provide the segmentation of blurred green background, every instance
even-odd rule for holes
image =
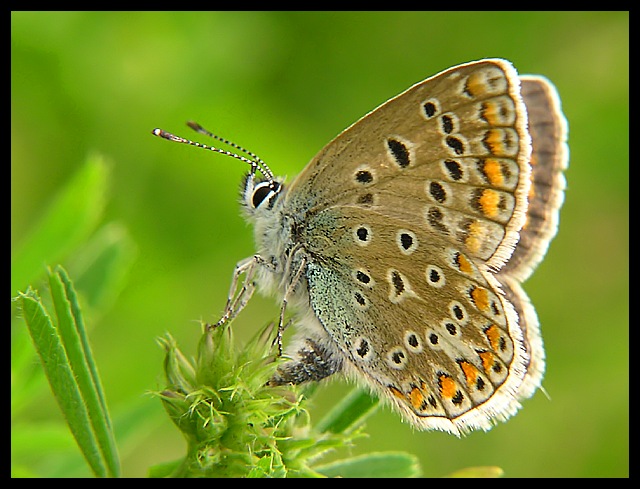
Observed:
[[[120,446],[124,476],[145,476],[149,466],[182,456],[186,444],[149,391],[162,388],[162,353],[154,339],[169,330],[186,352],[193,355],[200,332],[196,320],[216,321],[224,305],[234,264],[253,252],[252,232],[238,212],[238,184],[246,168],[234,160],[154,138],[149,132],[156,126],[193,138],[184,121],[192,119],[259,154],[277,174],[293,177],[335,135],[371,109],[415,83],[453,65],[486,57],[509,58],[521,73],[543,73],[557,85],[569,123],[571,160],[560,230],[546,259],[525,286],[540,316],[549,361],[543,387],[516,417],[486,433],[474,433],[462,440],[439,432],[416,433],[386,408],[379,411],[368,421],[368,436],[353,449],[354,454],[378,450],[406,450],[420,457],[425,476],[440,476],[468,466],[499,465],[508,477],[625,477],[629,474],[628,253],[629,16],[627,12],[187,12],[11,13],[11,244],[14,255],[58,193],[93,153],[109,160],[110,184],[101,224],[111,223],[117,235],[126,237],[131,265],[118,293],[87,313],[91,339],[117,432],[136,432]],[[61,420],[56,405],[47,389],[32,389],[26,396],[21,376],[12,377],[12,394],[24,400],[12,418],[12,437],[41,436]],[[246,338],[278,314],[277,302],[257,296],[233,325],[238,339]],[[60,475],[60,467],[48,451],[28,453],[15,448],[11,460],[29,475]],[[311,414],[317,418],[352,387],[336,379],[318,390]],[[133,427],[119,425],[120,416],[135,409],[143,413]],[[78,451],[70,444],[50,441],[61,455]],[[13,341],[24,333],[24,322],[13,321]],[[73,253],[62,260],[73,275]],[[37,368],[35,356],[26,362]]]

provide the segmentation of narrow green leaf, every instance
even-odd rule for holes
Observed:
[[[373,453],[340,460],[332,463],[316,467],[313,469],[328,477],[359,478],[402,478],[417,477],[421,476],[421,470],[416,456],[407,453],[399,452],[382,452],[378,453]]]
[[[64,269],[58,265],[54,271],[49,271],[49,285],[57,322],[55,326],[33,290],[20,295],[19,300],[22,304],[23,316],[27,324],[53,392],[81,451],[95,474],[100,477],[109,476],[115,477],[119,475],[119,464],[114,437],[102,389],[87,337],[81,310],[73,285]]]
[[[60,262],[62,258],[79,244],[92,232],[101,216],[104,207],[107,183],[107,165],[101,156],[95,155],[89,157],[84,165],[61,192],[56,197],[45,213],[26,239],[12,251],[11,266],[11,289],[13,295],[33,282],[44,273],[44,264]]]
[[[100,380],[86,333],[83,317],[73,285],[66,272],[61,266],[57,266],[54,271],[64,287],[64,293],[70,307],[73,319],[73,330],[68,331],[68,335],[62,335],[67,353],[72,346],[75,354],[71,362],[74,373],[79,383],[81,394],[87,406],[92,424],[102,453],[106,462],[110,476],[115,477],[119,476],[119,462],[110,419]]]
[[[103,406],[96,392],[93,376],[85,355],[84,324],[77,324],[74,309],[79,310],[74,293],[73,298],[74,305],[67,295],[67,291],[62,269],[58,266],[54,271],[49,273],[49,284],[58,323],[58,333],[61,339],[81,398],[87,413],[88,420],[81,418],[77,419],[67,417],[67,421],[74,435],[79,429],[84,429],[88,421],[93,435],[91,439],[97,446],[98,458],[94,463],[102,466],[109,459],[105,448],[103,427],[106,423]],[[91,446],[88,452],[82,451],[87,455],[95,456],[96,447]],[[107,470],[109,475],[114,476],[111,466]],[[107,474],[99,474],[103,476]]]
[[[379,400],[370,396],[367,392],[359,389],[354,389],[340,402],[335,406],[317,423],[316,428],[319,432],[343,433],[347,433],[351,432],[362,424],[377,408],[379,404]]]
[[[29,290],[25,293],[20,293],[19,300],[24,318],[30,333],[55,397],[81,450],[94,473],[98,476],[106,476],[106,469],[102,461],[87,411],[74,376],[66,353],[57,330],[41,303],[40,299],[34,291]]]
[[[12,299],[16,310],[12,319],[11,330],[11,405],[12,419],[16,417],[31,405],[33,398],[44,392],[49,388],[43,370],[34,359],[34,349],[33,342],[29,335],[29,331],[24,326],[22,314],[19,310],[20,306],[20,296]]]

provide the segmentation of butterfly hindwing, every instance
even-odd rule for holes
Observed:
[[[495,281],[473,263],[469,256],[453,247],[444,239],[409,225],[405,219],[379,219],[371,209],[341,208],[337,207],[320,213],[317,221],[326,223],[326,228],[319,224],[313,228],[327,245],[322,256],[314,256],[307,270],[310,303],[315,315],[348,361],[346,370],[357,379],[363,376],[372,381],[376,391],[388,399],[416,425],[459,433],[474,427],[487,427],[473,411],[489,410],[496,416],[508,417],[518,406],[514,395],[522,379],[527,358],[518,328],[514,309],[498,288]]]

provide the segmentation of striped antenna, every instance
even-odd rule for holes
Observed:
[[[212,151],[243,161],[251,166],[251,173],[255,174],[256,170],[260,171],[267,179],[272,187],[275,186],[275,177],[271,170],[263,160],[255,154],[228,140],[214,134],[207,130],[197,123],[189,120],[187,124],[190,128],[199,133],[215,139],[234,148],[247,155],[250,158],[226,150],[201,143],[184,138],[158,128],[153,129],[152,134],[167,140],[195,146],[204,149]]]

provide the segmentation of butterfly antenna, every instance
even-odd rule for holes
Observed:
[[[215,139],[244,153],[254,159],[259,166],[260,172],[271,180],[275,179],[271,170],[265,162],[256,154],[244,148],[233,142],[219,136],[211,132],[204,128],[199,124],[193,121],[188,121],[187,125],[194,130],[199,133]]]
[[[275,178],[271,170],[264,161],[255,154],[232,142],[218,136],[208,131],[198,124],[192,121],[188,121],[187,125],[197,132],[206,135],[222,142],[246,154],[250,158],[234,153],[230,151],[190,140],[158,128],[154,129],[151,134],[167,140],[195,146],[204,149],[212,151],[243,161],[251,166],[251,173],[255,174],[256,171],[260,171],[270,182],[275,182]]]

